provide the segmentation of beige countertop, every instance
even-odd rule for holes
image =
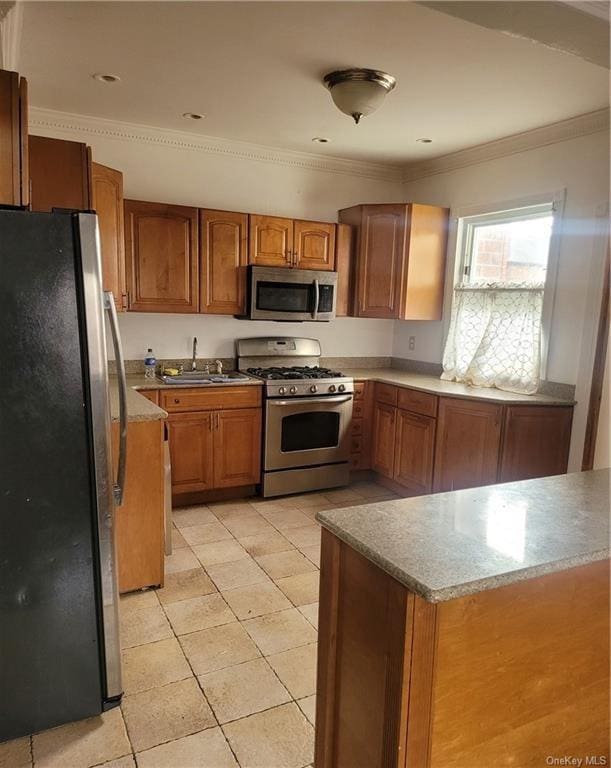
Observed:
[[[542,394],[527,395],[508,392],[493,388],[470,387],[464,384],[445,380],[429,375],[398,370],[390,368],[366,369],[348,369],[342,369],[343,373],[356,379],[374,381],[399,386],[411,388],[437,395],[467,399],[474,399],[507,404],[573,405],[574,401]]]
[[[325,528],[409,589],[430,602],[441,602],[608,558],[609,554],[609,497],[610,469],[604,469],[383,502],[317,513],[317,518]]]
[[[159,407],[140,394],[130,386],[128,381],[127,398],[127,405],[128,421],[132,422],[143,421],[153,421],[167,418],[168,413]],[[119,421],[119,395],[116,377],[111,377],[109,391],[110,389],[111,421]]]

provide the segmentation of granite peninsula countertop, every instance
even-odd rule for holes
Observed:
[[[164,419],[168,416],[167,412],[140,394],[130,386],[128,381],[127,398],[128,422],[151,421]],[[111,421],[115,422],[119,420],[119,395],[116,377],[111,377],[109,390],[110,394],[111,416]]]
[[[412,591],[433,604],[609,558],[609,490],[611,470],[605,469],[523,481],[319,512],[316,517],[325,528]]]
[[[507,404],[573,405],[575,401],[571,399],[561,398],[543,394],[526,395],[508,392],[494,388],[473,387],[461,383],[443,380],[435,376],[389,368],[342,368],[343,373],[356,379],[374,381],[402,387],[407,387],[437,395],[467,399],[474,399]]]

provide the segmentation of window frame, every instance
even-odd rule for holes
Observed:
[[[546,378],[550,345],[557,279],[562,226],[566,193],[566,188],[552,193],[543,193],[502,202],[467,206],[452,209],[450,215],[450,229],[448,247],[448,253],[452,256],[448,261],[447,284],[449,288],[446,292],[444,307],[444,326],[443,331],[444,349],[447,341],[456,286],[464,282],[464,273],[466,249],[465,226],[464,219],[470,219],[474,224],[480,221],[488,223],[507,221],[518,218],[515,213],[521,210],[536,209],[543,210],[544,206],[550,206],[553,217],[543,301],[542,322],[540,379]]]

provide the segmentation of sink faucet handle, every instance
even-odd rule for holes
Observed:
[[[223,370],[223,363],[218,359],[215,360],[216,373],[218,374],[222,374]]]

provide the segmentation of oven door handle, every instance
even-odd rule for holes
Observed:
[[[307,405],[311,404],[328,403],[335,404],[347,402],[352,399],[352,394],[342,396],[318,397],[306,397],[287,400],[268,399],[266,404],[276,406],[285,406],[295,404],[300,404]]]
[[[320,294],[319,285],[319,280],[315,278],[313,282],[314,292],[314,304],[312,314],[312,318],[315,322],[317,319]]]

